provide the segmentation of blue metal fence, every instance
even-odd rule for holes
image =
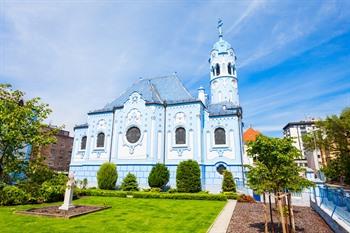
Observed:
[[[345,223],[350,225],[350,191],[339,188],[332,187],[325,185],[318,185],[314,190],[313,196],[316,203],[321,208],[329,210],[329,214],[331,218],[337,217],[344,221]]]

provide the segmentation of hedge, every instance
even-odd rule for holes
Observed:
[[[226,201],[229,197],[223,194],[204,194],[182,193],[168,193],[146,192],[135,192],[115,191],[111,191],[96,189],[88,189],[86,190],[81,190],[81,195],[90,196],[97,196],[120,197],[126,197],[129,195],[133,197],[134,198],[144,198],[149,199],[147,198],[156,199],[169,199],[190,200],[209,200]]]

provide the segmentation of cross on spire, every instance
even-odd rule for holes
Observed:
[[[217,27],[219,31],[219,38],[221,39],[223,37],[222,30],[223,22],[219,17],[218,22],[218,26]]]

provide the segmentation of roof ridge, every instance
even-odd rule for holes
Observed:
[[[163,102],[163,101],[157,89],[154,84],[151,83],[151,80],[148,80],[148,82],[151,88],[151,91],[155,93],[156,97],[160,100],[159,101]]]

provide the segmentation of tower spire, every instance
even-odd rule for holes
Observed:
[[[219,17],[218,22],[218,26],[217,26],[219,33],[219,39],[221,40],[223,36],[222,31],[223,22],[222,21]]]

